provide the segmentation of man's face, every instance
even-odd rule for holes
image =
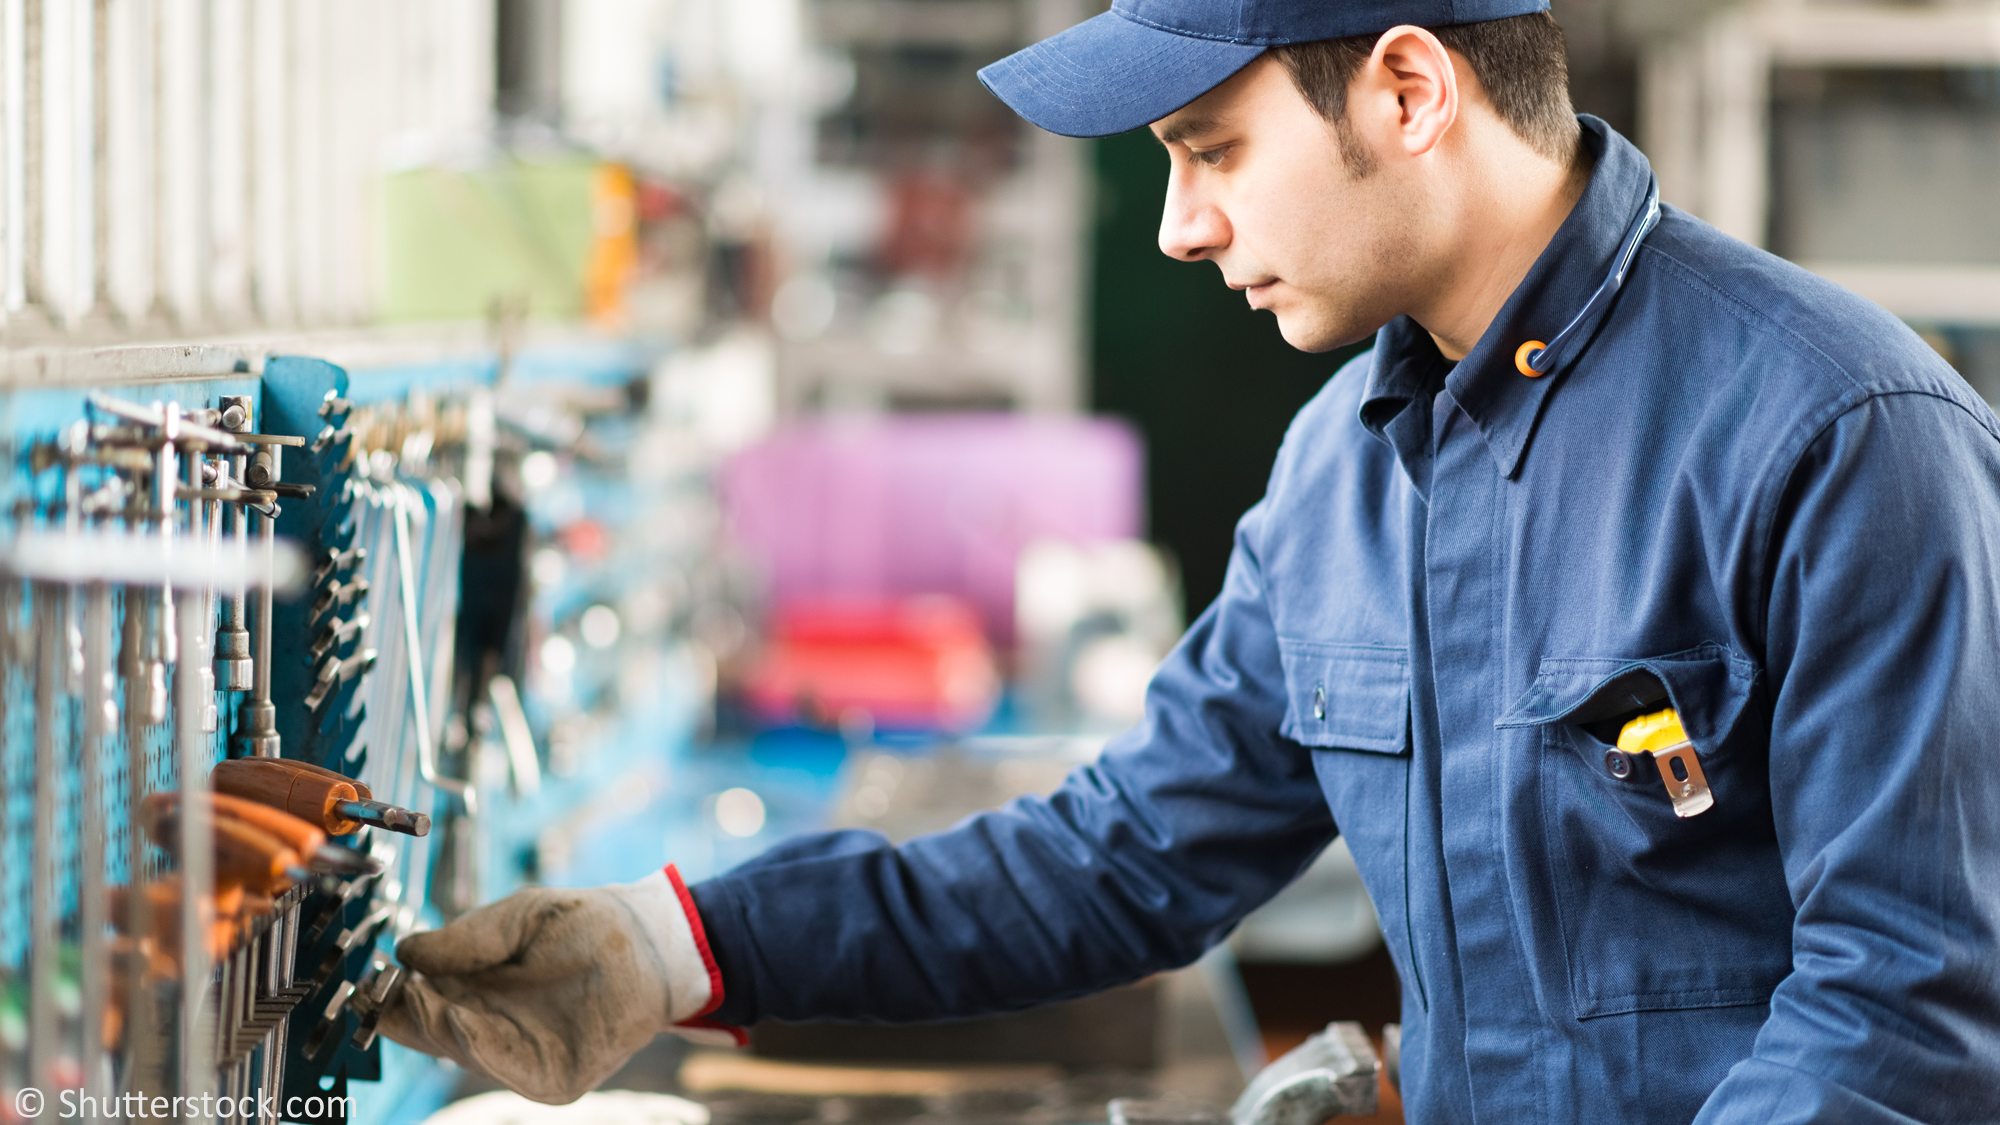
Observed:
[[[1349,135],[1373,170],[1358,177],[1349,165],[1339,132],[1303,99],[1283,64],[1266,55],[1197,101],[1151,126],[1171,155],[1170,183],[1158,241],[1163,252],[1180,260],[1214,260],[1231,288],[1243,290],[1251,307],[1273,311],[1285,341],[1305,352],[1321,352],[1362,339],[1409,307],[1406,297],[1424,282],[1417,274],[1423,217],[1420,191],[1397,160],[1380,161],[1364,126]]]

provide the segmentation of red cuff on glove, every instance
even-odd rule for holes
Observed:
[[[676,1022],[676,1027],[723,1032],[732,1037],[738,1047],[746,1046],[750,1039],[743,1029],[705,1018],[724,1002],[723,980],[709,944],[699,912],[676,866],[670,863],[665,866],[664,872],[675,892],[685,913],[696,945],[708,975],[710,990],[709,1002],[691,1018]]]

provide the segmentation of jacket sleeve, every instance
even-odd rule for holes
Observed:
[[[1752,1055],[1729,1071],[1697,1119],[1700,1125],[1991,1121],[2000,1101],[2000,768],[1993,748],[2000,728],[2000,453],[1990,413],[1940,396],[1905,392],[1864,401],[1830,424],[1804,450],[1774,521],[1768,594],[1772,809],[1795,917],[1792,972],[1776,990]]]
[[[1222,593],[1168,657],[1149,688],[1144,719],[1045,799],[1023,799],[894,848],[874,833],[844,832],[802,837],[692,889],[722,974],[725,998],[712,1019],[742,1026],[760,1018],[916,1021],[995,1013],[1089,993],[1192,961],[1301,871],[1335,834],[1307,753],[1277,734],[1284,708],[1283,677],[1255,549],[1267,507],[1259,504],[1242,519]]]

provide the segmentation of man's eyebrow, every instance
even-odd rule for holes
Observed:
[[[1218,123],[1215,117],[1207,115],[1191,115],[1173,122],[1164,128],[1157,136],[1160,143],[1164,146],[1182,141],[1189,137],[1206,133],[1215,129]]]

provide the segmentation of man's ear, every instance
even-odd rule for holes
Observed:
[[[1376,132],[1375,143],[1392,143],[1410,156],[1421,156],[1433,150],[1455,122],[1460,103],[1454,59],[1431,31],[1412,25],[1399,25],[1382,34],[1350,93],[1350,104],[1359,99],[1371,119],[1362,127]]]

